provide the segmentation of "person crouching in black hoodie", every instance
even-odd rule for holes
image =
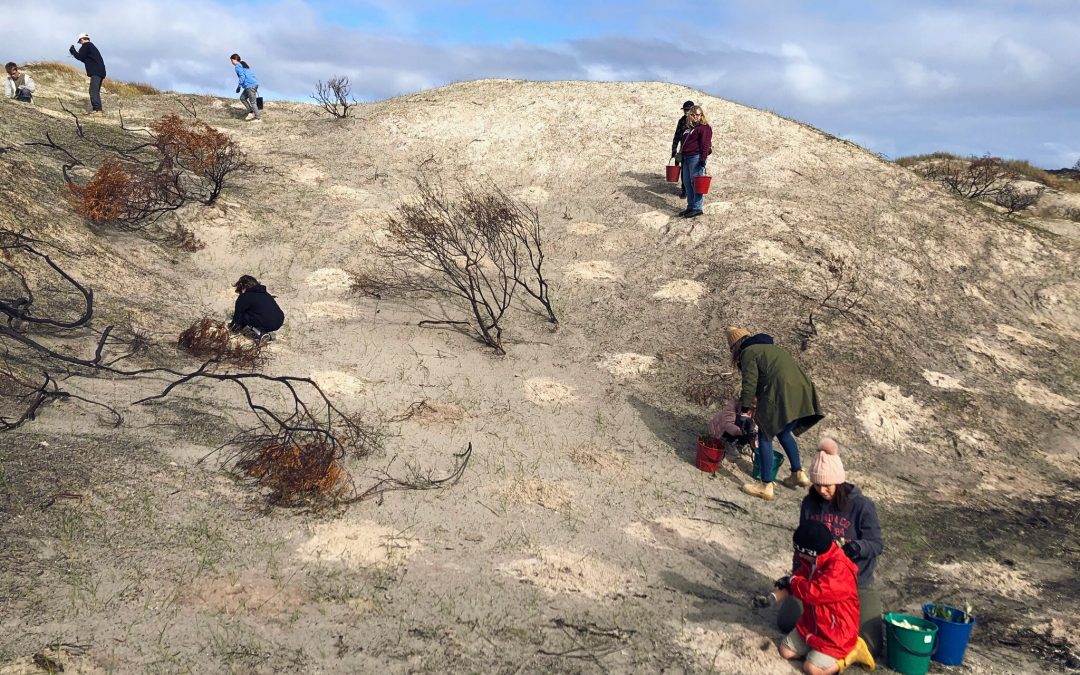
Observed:
[[[266,287],[249,275],[242,275],[235,285],[237,296],[233,318],[229,326],[230,330],[247,334],[257,339],[281,328],[284,322],[284,314],[276,302],[273,296],[268,293]]]

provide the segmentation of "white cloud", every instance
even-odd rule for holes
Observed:
[[[351,75],[358,97],[375,100],[464,78],[672,80],[869,141],[878,152],[894,147],[905,153],[924,143],[950,145],[954,150],[1028,157],[1046,164],[1060,163],[1061,155],[1046,144],[1072,144],[1080,135],[1075,109],[1080,106],[1080,27],[1073,0],[1042,0],[1035,9],[1008,2],[911,0],[876,4],[872,12],[847,11],[856,0],[809,6],[789,1],[780,12],[770,3],[727,3],[715,12],[717,25],[709,25],[711,14],[678,15],[658,0],[630,0],[624,12],[644,12],[634,33],[532,44],[521,42],[473,44],[457,43],[423,23],[422,11],[434,1],[351,0],[351,7],[365,6],[377,13],[382,29],[367,30],[327,24],[311,2],[334,6],[329,0],[279,0],[255,9],[218,0],[187,0],[181,5],[163,0],[39,0],[28,2],[0,1],[0,12],[19,19],[0,22],[0,42],[13,60],[69,60],[65,50],[78,31],[89,30],[105,56],[111,76],[175,89],[231,95],[236,82],[227,55],[238,51],[254,66],[265,96],[306,99],[317,80],[338,74]],[[597,0],[585,0],[574,16],[602,16]],[[468,0],[463,11],[495,13],[479,0]]]

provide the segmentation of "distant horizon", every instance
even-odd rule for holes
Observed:
[[[1071,0],[956,0],[892,0],[872,4],[841,0],[824,5],[806,0],[776,0],[770,3],[712,2],[690,10],[654,0],[607,1],[525,0],[513,7],[478,0],[418,1],[404,7],[386,0],[191,0],[181,14],[163,0],[99,0],[92,9],[71,0],[40,0],[27,7],[0,0],[0,9],[19,20],[0,23],[0,39],[9,51],[3,60],[70,62],[65,50],[79,32],[88,32],[104,55],[111,77],[177,92],[231,97],[235,79],[227,55],[240,52],[260,79],[260,93],[268,99],[308,103],[316,81],[347,74],[353,82],[357,99],[368,103],[470,80],[513,79],[536,81],[668,82],[803,122],[890,158],[940,151],[961,155],[991,154],[1054,169],[1072,167],[1080,157],[1080,77],[1071,66],[1080,54],[1080,6]],[[672,127],[682,101],[672,102]]]

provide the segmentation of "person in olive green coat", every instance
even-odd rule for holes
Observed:
[[[760,482],[749,482],[743,486],[743,492],[771,501],[774,497],[772,478],[774,459],[772,438],[777,437],[789,460],[791,475],[782,481],[785,486],[793,488],[810,486],[810,480],[802,469],[799,451],[795,438],[823,419],[815,387],[802,369],[788,352],[775,344],[771,336],[764,334],[751,335],[745,329],[729,327],[726,332],[734,363],[738,366],[742,377],[739,426],[749,428],[751,422],[748,412],[756,396],[757,406],[753,419],[759,427],[758,458],[761,475]]]

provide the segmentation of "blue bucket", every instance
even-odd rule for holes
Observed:
[[[925,603],[923,607],[924,617],[938,626],[938,646],[936,652],[931,659],[943,665],[961,665],[975,622],[974,618],[963,611],[949,606],[935,603]],[[944,607],[950,611],[950,619],[944,619],[931,615],[931,611],[935,606]],[[962,622],[965,617],[971,620],[966,623]]]

